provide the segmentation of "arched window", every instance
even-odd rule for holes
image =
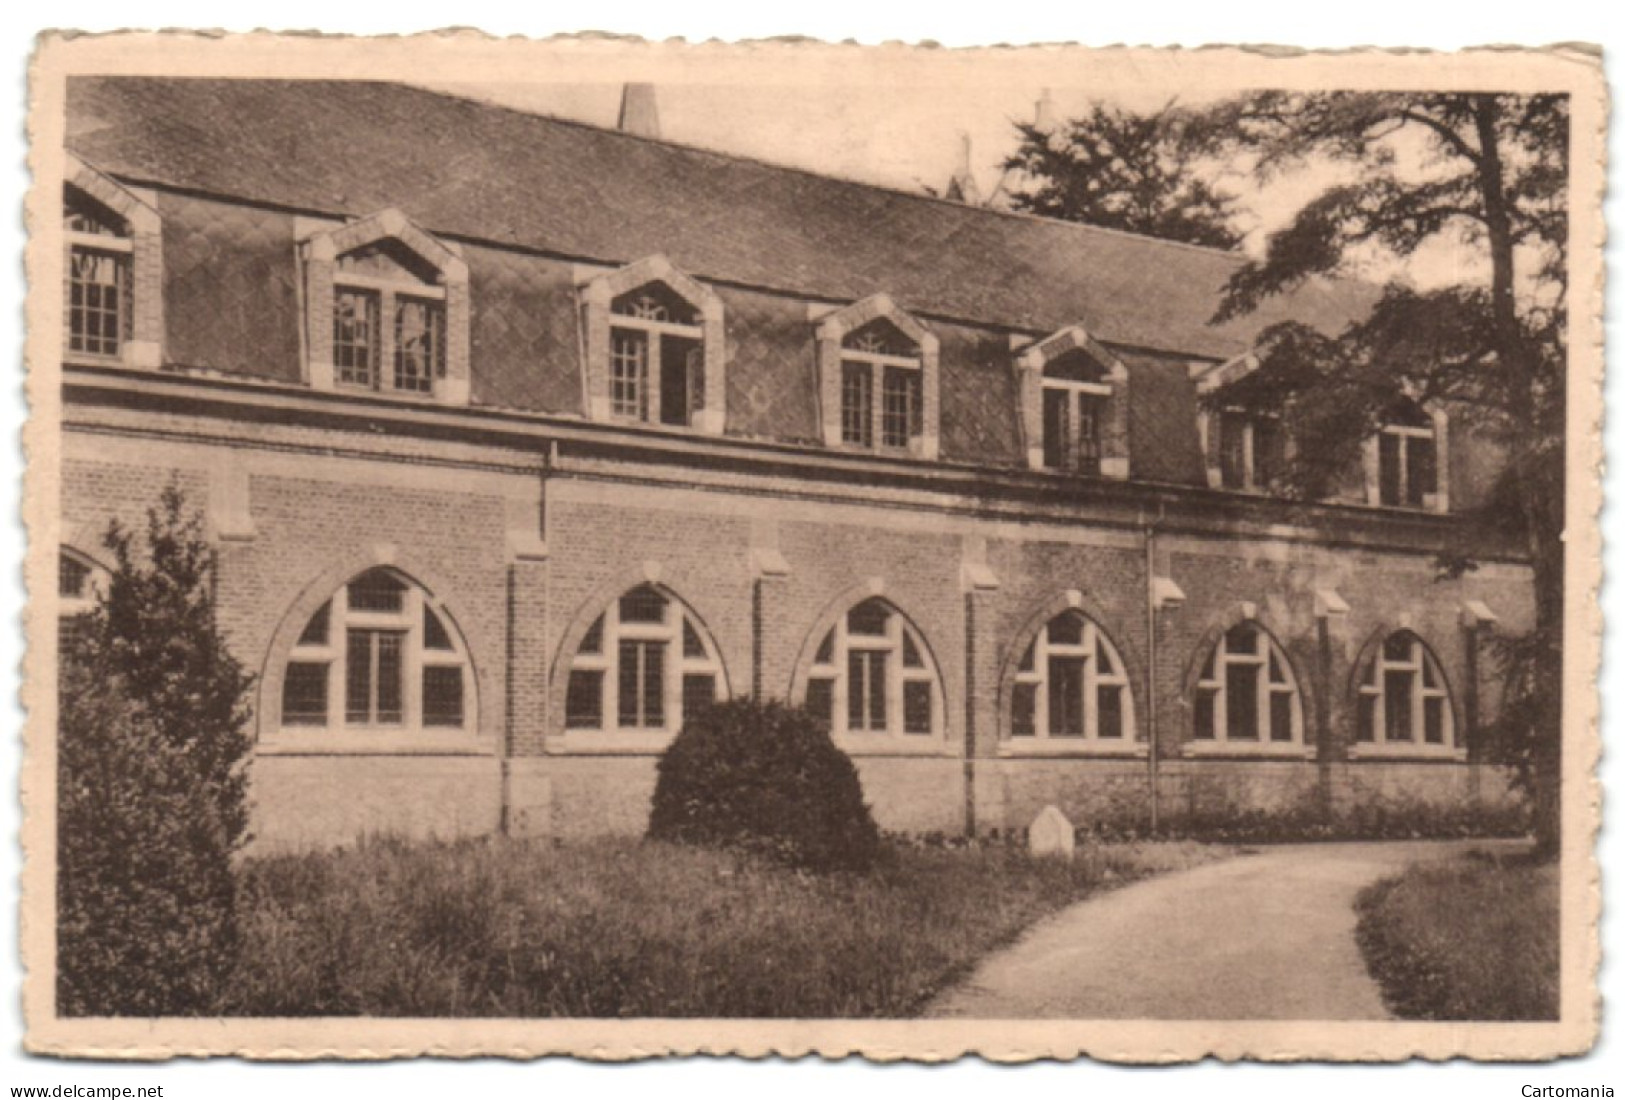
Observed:
[[[105,590],[106,573],[87,558],[75,551],[64,548],[59,552],[58,595],[58,656],[70,654],[80,647],[86,625],[86,618],[94,610],[100,592]]]
[[[674,734],[697,710],[729,696],[725,673],[715,645],[696,616],[669,592],[652,584],[641,584],[624,593],[590,624],[571,662],[565,701],[565,730],[636,734]]]
[[[828,725],[833,735],[857,740],[887,737],[922,740],[943,734],[945,717],[940,677],[922,637],[898,610],[882,598],[871,597],[855,605],[832,626],[820,642],[807,677],[803,704]]]
[[[1011,739],[1024,744],[1129,745],[1136,739],[1133,703],[1123,662],[1107,635],[1092,620],[1076,610],[1066,610],[1048,621],[1024,651],[1014,681],[1011,699]]]
[[[1195,686],[1193,702],[1194,718],[1193,738],[1197,743],[1252,747],[1303,745],[1301,698],[1289,658],[1274,638],[1254,621],[1242,621],[1227,629],[1208,654]]]
[[[1398,630],[1385,637],[1374,652],[1358,686],[1356,734],[1357,745],[1417,751],[1455,749],[1454,718],[1447,681],[1435,656],[1416,634],[1408,630]]]
[[[321,728],[365,734],[420,730],[471,731],[475,729],[473,673],[464,644],[444,611],[423,589],[393,569],[375,566],[350,580],[313,614],[294,643],[283,672],[280,721],[284,729]]]

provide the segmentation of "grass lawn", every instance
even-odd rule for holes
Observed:
[[[1369,886],[1357,899],[1359,942],[1369,970],[1381,985],[1385,1001],[1399,1017],[1438,1020],[1556,1020],[1559,1007],[1559,911],[1557,866],[1479,857],[1442,864],[1413,865],[1402,874]]]
[[[894,849],[873,873],[814,877],[732,854],[629,840],[553,844],[484,840],[441,844],[372,843],[353,850],[254,859],[245,864],[241,900],[246,940],[226,1013],[245,1015],[897,1017],[917,1013],[932,996],[1038,918],[1109,885],[1218,858],[1226,851],[1189,842],[1081,846],[1073,863],[1033,859],[1009,849]]]

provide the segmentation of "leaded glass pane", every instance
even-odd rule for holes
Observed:
[[[649,585],[640,585],[622,596],[619,603],[619,618],[622,623],[644,623],[653,624],[664,623],[668,604],[668,598]]]
[[[1052,655],[1049,659],[1048,701],[1050,737],[1083,737],[1085,733],[1084,693],[1086,658]]]
[[[567,689],[565,725],[570,729],[598,729],[602,723],[602,709],[603,673],[598,670],[571,670]]]
[[[932,732],[933,723],[932,684],[926,681],[909,680],[903,686],[904,732],[910,734],[928,734]]]
[[[868,446],[873,444],[872,403],[873,372],[869,363],[845,361],[842,365],[842,396],[841,411],[842,439],[845,443]]]
[[[1050,621],[1048,625],[1048,641],[1051,646],[1074,646],[1081,645],[1083,641],[1084,622],[1081,617],[1070,613],[1064,613]]]
[[[308,622],[297,641],[297,646],[327,646],[330,636],[331,600],[321,606]]]
[[[1018,683],[1014,685],[1012,700],[1012,736],[1034,736],[1036,732],[1036,705],[1038,685],[1031,683]]]
[[[1102,685],[1097,688],[1097,728],[1099,737],[1106,740],[1121,739],[1124,733],[1122,700],[1123,688],[1118,685]]]
[[[359,576],[348,585],[348,603],[350,610],[381,613],[398,613],[403,610],[406,585],[386,569],[373,569]]]
[[[333,360],[338,382],[371,388],[377,384],[377,373],[381,342],[379,328],[380,301],[377,292],[349,287],[337,287],[334,292]]]
[[[882,601],[870,599],[858,604],[849,611],[847,618],[847,629],[849,634],[868,636],[885,636],[891,613],[890,609]]]
[[[286,668],[283,683],[282,720],[285,725],[308,726],[326,726],[328,719],[328,689],[329,667],[326,663],[304,662],[290,662]]]
[[[438,727],[460,727],[463,723],[463,671],[460,667],[440,666],[425,666],[422,671],[422,700],[424,725]]]
[[[1253,741],[1259,740],[1258,681],[1260,670],[1257,665],[1242,663],[1227,663],[1225,670],[1226,721],[1226,738],[1232,741],[1242,740]]]
[[[401,296],[395,299],[394,335],[395,339],[393,385],[397,390],[420,393],[432,393],[434,377],[444,376],[444,311],[441,303]]]
[[[1270,696],[1270,739],[1275,742],[1291,742],[1293,738],[1293,695],[1288,692],[1272,692]]]

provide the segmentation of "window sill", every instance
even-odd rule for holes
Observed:
[[[1102,740],[1023,737],[1002,739],[998,747],[998,756],[1017,758],[1073,758],[1078,757],[1132,759],[1146,759],[1149,755],[1149,744],[1142,741],[1126,741],[1114,743]]]
[[[331,392],[401,402],[401,403],[432,406],[450,404],[449,399],[435,392],[424,393],[420,391],[401,390],[390,387],[375,387],[336,381]]]
[[[1349,761],[1384,762],[1467,762],[1467,749],[1447,746],[1385,745],[1349,745],[1347,755]]]
[[[675,732],[631,730],[582,730],[568,731],[548,737],[545,744],[548,754],[573,755],[658,755],[664,752],[676,736]]]
[[[952,755],[952,749],[940,733],[926,734],[856,734],[848,733],[835,735],[833,739],[837,747],[850,756],[861,757],[896,756],[908,756],[912,757]]]
[[[1314,748],[1298,743],[1280,743],[1276,744],[1252,742],[1206,741],[1191,740],[1181,743],[1182,755],[1188,758],[1269,759],[1292,760],[1315,760],[1317,755]]]
[[[495,740],[461,731],[434,731],[414,730],[365,732],[347,731],[335,732],[312,727],[280,731],[262,738],[256,747],[256,753],[263,756],[292,755],[397,755],[494,756],[496,752]]]

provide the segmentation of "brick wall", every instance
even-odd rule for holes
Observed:
[[[454,833],[497,829],[506,798],[509,828],[526,834],[568,836],[644,829],[657,751],[609,755],[562,743],[559,707],[570,639],[626,589],[652,576],[685,603],[710,633],[737,696],[759,679],[765,696],[784,697],[833,618],[878,588],[917,628],[941,674],[946,710],[941,741],[909,755],[883,748],[856,758],[867,796],[885,828],[951,832],[964,828],[966,729],[975,726],[973,807],[979,828],[1023,826],[1052,802],[1077,820],[1136,819],[1147,803],[1146,759],[1019,758],[1007,754],[1008,716],[999,688],[1032,632],[1076,590],[1079,608],[1105,629],[1126,665],[1138,728],[1147,728],[1145,558],[1139,531],[1062,523],[998,524],[885,504],[860,492],[840,501],[763,497],[746,482],[664,488],[639,483],[634,467],[555,477],[545,484],[545,556],[514,557],[514,515],[540,508],[541,480],[486,472],[400,468],[399,461],[245,456],[201,445],[147,447],[145,466],[100,454],[102,439],[68,432],[62,511],[75,532],[99,531],[112,516],[134,525],[170,475],[198,502],[244,509],[252,533],[222,542],[221,605],[231,643],[248,666],[273,680],[294,621],[387,546],[392,564],[427,584],[455,619],[478,677],[479,729],[466,757],[263,756],[256,767],[257,830],[272,843],[295,843],[361,829]],[[1197,806],[1285,807],[1321,786],[1339,800],[1503,798],[1501,781],[1464,762],[1344,761],[1352,719],[1350,687],[1369,638],[1405,623],[1432,646],[1454,690],[1461,733],[1467,660],[1460,604],[1474,598],[1495,608],[1509,632],[1526,628],[1531,614],[1524,572],[1494,565],[1455,581],[1436,581],[1427,558],[1225,536],[1165,535],[1156,566],[1186,592],[1185,606],[1161,613],[1156,691],[1164,812]],[[1186,691],[1193,662],[1245,602],[1288,652],[1304,691],[1304,726],[1313,729],[1315,693],[1324,693],[1333,732],[1320,761],[1194,760],[1181,753],[1191,731]],[[1319,681],[1315,593],[1335,588],[1351,608],[1332,622],[1330,684]],[[981,559],[998,585],[966,596],[961,564]],[[241,502],[220,493],[221,472],[243,464]],[[782,556],[787,575],[758,575],[761,547]],[[1481,715],[1494,714],[1494,674],[1485,663]],[[755,635],[753,593],[760,583],[762,631]],[[513,756],[503,781],[502,746]]]

